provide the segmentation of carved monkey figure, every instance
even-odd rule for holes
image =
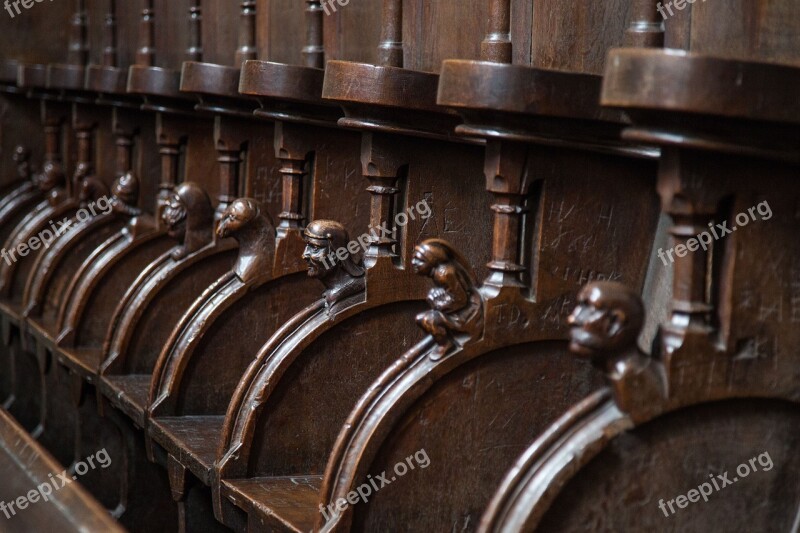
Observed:
[[[432,355],[433,360],[441,359],[455,344],[461,344],[459,337],[473,338],[481,331],[483,323],[483,302],[475,280],[475,276],[466,260],[448,242],[437,239],[428,239],[415,248],[412,260],[412,268],[416,274],[427,276],[433,280],[434,286],[429,292],[427,300],[431,310],[419,314],[416,318],[417,322],[423,330],[432,335],[438,347]]]

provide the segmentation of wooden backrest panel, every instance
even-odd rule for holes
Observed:
[[[797,503],[800,498],[800,457],[796,452],[800,430],[800,416],[794,403],[762,400],[738,400],[698,406],[665,416],[619,437],[564,487],[537,531],[565,531],[583,529],[589,522],[599,529],[612,531],[641,530],[673,530],[790,531],[797,526]],[[709,485],[702,490],[711,491],[707,501],[701,498],[680,508],[672,501],[673,514],[666,503],[705,483]],[[718,477],[727,475],[730,486]],[[664,500],[664,512],[659,507],[659,500]],[[602,501],[603,511],[599,513],[598,504]],[[715,490],[712,480],[721,490]]]
[[[566,71],[582,72],[601,75],[604,69],[606,53],[609,48],[622,44],[630,13],[630,0],[608,0],[601,2],[590,0],[580,0],[576,2],[564,2],[560,0],[534,1],[532,27],[531,66]]]
[[[238,35],[241,10],[241,0],[202,0],[202,20],[203,60],[205,62],[223,65],[233,65],[235,51],[238,44]]]
[[[800,65],[800,4],[792,0],[727,0],[718,2],[697,2],[692,6],[691,17],[691,50],[698,53],[756,61],[769,61]]]
[[[189,9],[194,0],[154,0],[155,28],[156,66],[180,70],[182,63],[185,59],[187,49],[189,45]]]

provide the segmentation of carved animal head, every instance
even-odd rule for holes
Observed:
[[[351,276],[360,277],[364,275],[364,270],[358,259],[349,254],[344,260],[334,259],[333,255],[341,248],[346,248],[349,242],[348,232],[339,222],[328,220],[316,220],[309,224],[304,231],[304,238],[306,245],[302,258],[308,263],[308,275],[313,278],[324,279],[341,269]]]
[[[614,282],[594,282],[587,285],[579,292],[577,305],[568,319],[568,323],[571,327],[570,334],[570,350],[580,357],[594,359],[621,352],[633,346],[642,327],[644,318],[644,311],[639,295],[633,290],[622,284]]]
[[[225,210],[218,224],[216,232],[218,237],[223,238],[233,236],[246,227],[258,219],[263,219],[262,226],[268,222],[258,202],[249,198],[240,198],[231,203]],[[272,221],[269,221],[270,226]]]

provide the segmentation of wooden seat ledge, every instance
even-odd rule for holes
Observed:
[[[41,64],[19,64],[17,72],[17,84],[20,88],[35,89],[46,89],[47,85],[47,65]]]
[[[129,69],[126,89],[128,93],[143,96],[146,102],[143,108],[147,110],[181,114],[193,114],[195,99],[190,95],[180,91],[181,72],[176,70],[158,67],[131,65]]]
[[[284,531],[303,533],[313,530],[319,513],[318,504],[321,476],[305,476],[268,477],[228,480],[222,480],[222,494],[238,507],[243,509],[250,515],[249,522]]]
[[[436,105],[436,95],[439,78],[438,74],[410,70],[402,68],[334,60],[328,62],[325,73],[322,96],[326,99],[344,103],[357,103],[440,113],[447,112]]]
[[[102,357],[102,350],[99,348],[92,348],[84,347],[74,348],[58,347],[54,349],[54,354],[60,363],[82,376],[88,383],[95,383]]]
[[[85,85],[86,68],[82,65],[62,64],[48,64],[46,74],[46,87],[52,89],[61,90],[80,91],[84,89]]]
[[[595,75],[534,68],[518,65],[466,60],[447,60],[443,64],[437,99],[439,105],[448,107],[461,115],[464,123],[456,127],[456,133],[466,137],[485,139],[500,139],[549,146],[562,147],[641,158],[657,158],[660,152],[653,147],[622,141],[622,131],[629,122],[620,111],[601,108],[599,101],[603,78]]]
[[[180,91],[193,96],[199,101],[198,108],[206,111],[241,116],[251,116],[256,105],[249,99],[244,97],[239,93],[240,69],[234,67],[209,63],[187,61],[183,63],[181,72]]]
[[[323,100],[321,95],[324,77],[324,70],[316,68],[257,60],[247,60],[242,65],[238,90],[241,95],[254,98],[259,102],[261,108],[255,111],[256,116],[264,119],[303,123],[328,127],[336,127],[336,122],[343,116],[340,107],[334,103]]]
[[[599,100],[602,84],[602,77],[597,75],[549,70],[516,65],[480,61],[458,60],[448,60],[443,62],[438,90],[437,103],[442,106],[468,110],[517,113],[541,116],[549,116],[576,119],[615,122],[624,122],[621,113],[600,107]]]
[[[320,69],[259,60],[247,60],[242,67],[238,92],[243,95],[317,105],[333,105],[322,100],[322,93],[325,71]]]
[[[133,375],[117,375],[101,376],[98,380],[98,387],[102,395],[106,397],[112,405],[127,416],[140,428],[145,428],[146,414],[151,376],[146,374],[135,374]]]
[[[150,418],[148,426],[148,435],[203,483],[207,486],[211,485],[212,472],[225,416],[209,415],[193,415],[191,416],[163,417]]]
[[[20,61],[9,59],[0,60],[0,92],[10,94],[24,94],[25,90],[18,85],[19,75],[19,69],[22,64]]]
[[[637,110],[668,111],[760,121],[800,124],[800,101],[795,97],[800,90],[800,68],[781,64],[752,62],[721,58],[673,50],[618,49],[610,51],[601,98],[604,106],[615,107],[627,111]]]
[[[91,65],[87,67],[86,76],[86,89],[91,91],[113,95],[127,95],[127,88],[128,70],[123,68],[98,65]]]
[[[464,142],[452,133],[460,121],[456,113],[435,103],[439,79],[438,74],[393,67],[343,61],[329,61],[326,68],[322,94],[323,98],[341,105],[346,116],[338,122],[341,126],[355,129],[384,131],[417,136],[442,138]]]

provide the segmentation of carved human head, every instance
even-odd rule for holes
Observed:
[[[644,311],[639,295],[628,287],[620,283],[603,281],[590,283],[583,287],[578,295],[578,303],[568,319],[568,323],[571,327],[569,349],[580,357],[592,359],[620,352],[634,345],[644,320]]]
[[[348,274],[355,276],[363,276],[363,270],[358,263],[352,256],[348,256],[344,260],[334,259],[332,254],[341,248],[346,248],[349,242],[348,232],[340,223],[330,220],[316,220],[307,225],[304,231],[304,238],[306,246],[302,257],[308,263],[308,277],[323,279],[340,268],[345,269]]]
[[[201,187],[191,182],[186,182],[176,187],[170,194],[162,214],[162,221],[168,226],[168,234],[182,242],[190,233],[210,233],[213,221],[213,211],[209,197]]]

